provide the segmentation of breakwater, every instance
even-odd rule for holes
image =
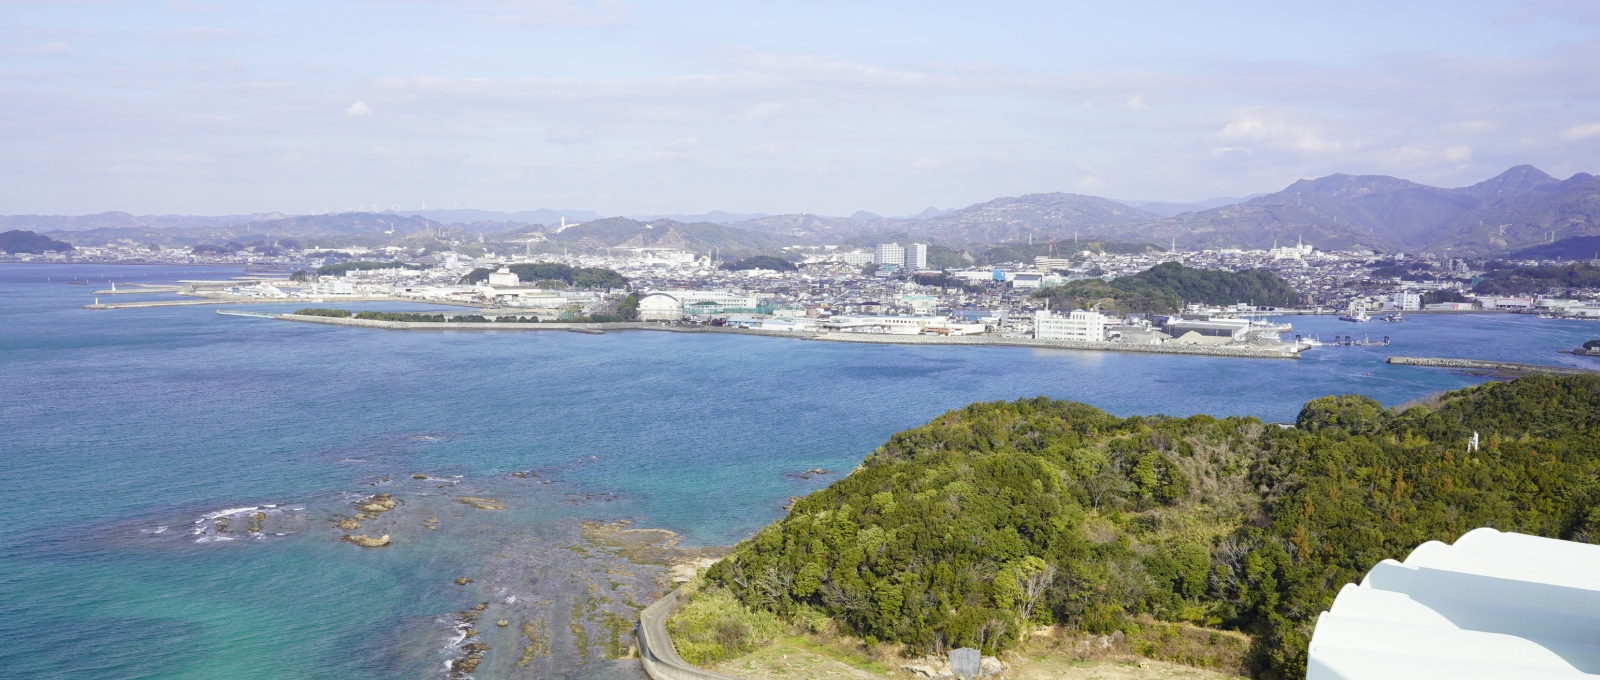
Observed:
[[[284,299],[262,298],[222,295],[211,293],[193,293],[186,292],[177,294],[196,299],[186,300],[167,300],[115,303],[99,303],[84,305],[83,309],[99,310],[225,304],[273,303],[281,304],[290,303],[316,303],[321,304],[329,302],[345,303],[354,302],[402,302],[417,303],[416,299],[383,296],[365,297],[347,297],[331,300],[298,298],[294,299]],[[477,308],[482,306],[468,303],[429,301],[425,304]]]
[[[1496,361],[1444,358],[1433,358],[1390,356],[1386,361],[1390,364],[1491,371],[1511,375],[1547,374],[1557,376],[1591,375],[1600,373],[1600,370],[1588,369],[1576,367],[1558,366]]]
[[[716,333],[781,337],[816,341],[919,345],[999,346],[1136,353],[1248,358],[1297,359],[1304,347],[1279,349],[1263,347],[1242,347],[1168,344],[1152,345],[978,336],[935,336],[845,333],[837,332],[815,333],[705,326],[686,326],[649,322],[574,323],[428,322],[404,322],[282,314],[275,317],[280,320],[392,330],[526,330],[601,333],[613,331],[648,331],[686,333]]]

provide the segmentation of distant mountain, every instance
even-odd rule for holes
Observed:
[[[882,216],[866,211],[862,210],[856,212],[849,216],[849,219],[861,221],[883,220]]]
[[[1283,191],[1256,197],[1243,203],[1184,214],[1120,234],[1162,243],[1172,238],[1191,247],[1269,247],[1273,242],[1288,243],[1302,237],[1306,242],[1326,249],[1371,248],[1388,251],[1425,251],[1464,255],[1483,254],[1546,239],[1553,230],[1557,237],[1600,233],[1595,217],[1600,213],[1600,188],[1593,177],[1582,173],[1562,182],[1526,164],[1473,186],[1452,189],[1438,188],[1387,176],[1356,176],[1341,174],[1295,182]]]
[[[1263,194],[1255,194],[1244,198],[1220,197],[1189,203],[1136,200],[1123,200],[1111,199],[1118,203],[1166,217],[1171,217],[1187,212],[1195,212],[1243,202]]]
[[[665,219],[646,222],[614,217],[586,222],[549,236],[551,242],[548,246],[596,250],[607,248],[648,246],[675,247],[699,253],[709,253],[714,247],[721,256],[732,258],[765,253],[792,244],[791,240],[728,226],[706,222],[686,223]]]
[[[939,216],[907,224],[904,228],[911,233],[948,244],[1001,243],[1058,238],[1071,238],[1075,233],[1085,236],[1092,234],[1104,235],[1160,220],[1162,216],[1101,198],[1067,193],[1045,193],[1002,198],[952,211]]]
[[[101,229],[121,229],[147,227],[183,229],[245,224],[257,221],[284,218],[282,214],[275,212],[244,215],[212,216],[153,215],[137,216],[125,212],[114,211],[91,215],[71,216],[26,215],[0,216],[0,229],[23,229],[41,232],[65,232]]]
[[[381,214],[394,214],[423,217],[437,223],[448,225],[454,224],[469,225],[484,223],[502,223],[506,222],[523,224],[559,225],[564,217],[568,223],[581,222],[599,219],[603,216],[591,211],[581,210],[554,210],[541,208],[536,210],[529,210],[512,213],[471,209],[437,209],[422,211],[387,211]]]
[[[813,244],[838,243],[853,236],[885,230],[875,227],[873,223],[839,217],[830,217],[804,213],[798,214],[773,215],[735,223],[731,226],[754,232],[785,237],[793,244],[809,243]]]
[[[685,223],[708,222],[718,224],[729,224],[746,220],[768,217],[768,213],[731,213],[719,210],[714,210],[707,213],[694,215],[676,214],[662,214],[627,216],[631,219],[639,221],[648,221],[660,219],[668,219]]]
[[[935,207],[930,206],[912,218],[922,220],[929,219],[943,215],[954,211],[946,209],[942,210]]]
[[[418,217],[388,213],[352,213],[283,217],[225,225],[177,227],[144,226],[91,228],[86,230],[49,232],[50,236],[82,246],[115,243],[154,243],[162,245],[189,246],[204,243],[222,244],[231,241],[250,241],[288,237],[299,239],[330,238],[366,235],[388,238],[418,232],[428,232],[440,229],[443,225]]]

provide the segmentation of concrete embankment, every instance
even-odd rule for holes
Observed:
[[[168,300],[116,303],[101,303],[85,305],[82,309],[121,309],[178,306],[266,303],[287,304],[322,305],[334,303],[344,304],[351,302],[401,302],[448,306],[478,308],[479,305],[461,303],[428,301],[424,302],[407,298],[383,297],[362,297],[342,298],[330,301],[323,300],[258,298],[198,293],[178,293],[182,296],[196,298],[188,300]],[[153,292],[169,292],[167,291],[149,291]]]
[[[705,326],[670,325],[653,322],[577,323],[422,322],[403,322],[284,314],[274,317],[280,320],[392,330],[527,330],[596,333],[615,331],[648,331],[686,333],[715,333],[779,337],[819,341],[913,345],[999,346],[1056,349],[1246,358],[1300,359],[1300,352],[1256,347],[1227,347],[1196,345],[1140,345],[1105,342],[1085,342],[977,336],[939,336],[797,332]]]
[[[92,295],[117,295],[140,294],[169,293],[178,293],[185,289],[181,286],[164,286],[144,284],[136,284],[120,288],[107,289],[94,291]]]
[[[1600,370],[1571,367],[1482,360],[1389,356],[1386,362],[1392,364],[1488,371],[1514,376],[1547,374],[1557,376],[1591,375],[1600,373]]]
[[[665,622],[678,603],[681,590],[675,590],[641,610],[635,636],[639,647],[641,664],[652,680],[741,680],[735,677],[702,669],[687,663],[676,652],[666,628]]]

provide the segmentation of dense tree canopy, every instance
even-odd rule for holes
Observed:
[[[759,269],[777,271],[796,271],[797,267],[793,263],[777,257],[761,255],[721,264],[720,269],[734,271]]]
[[[13,254],[18,253],[41,254],[47,251],[68,252],[75,250],[73,246],[67,242],[58,241],[31,231],[13,230],[0,233],[0,251]]]
[[[1528,296],[1553,289],[1576,288],[1600,288],[1600,268],[1581,263],[1568,265],[1531,267],[1496,267],[1473,288],[1474,292],[1487,295],[1505,295]]]
[[[1269,271],[1256,269],[1234,272],[1190,268],[1174,262],[1167,262],[1135,275],[1122,277],[1107,282],[1097,279],[1081,279],[1035,292],[1033,297],[1049,299],[1056,308],[1086,308],[1098,303],[1105,309],[1115,309],[1124,313],[1174,313],[1186,303],[1229,305],[1242,302],[1258,306],[1287,307],[1296,303],[1296,293],[1285,281]]]
[[[1353,394],[1308,402],[1293,428],[1240,417],[1115,417],[1083,404],[1040,399],[974,404],[892,437],[849,476],[799,501],[786,518],[760,531],[707,573],[749,606],[792,616],[820,609],[850,632],[928,649],[970,645],[993,651],[1012,645],[1030,624],[1057,622],[1104,634],[1129,624],[1131,614],[1236,629],[1254,635],[1253,665],[1265,677],[1303,677],[1311,628],[1344,583],[1354,582],[1381,559],[1403,557],[1426,540],[1452,541],[1477,526],[1600,543],[1600,442],[1600,376],[1533,377],[1461,390],[1403,412]],[[1473,431],[1483,437],[1481,451],[1464,450]]]
[[[538,262],[508,265],[509,270],[518,276],[523,283],[550,282],[560,282],[564,285],[582,289],[600,289],[605,290],[625,287],[628,280],[615,271],[607,268],[596,268],[574,267],[562,263]],[[478,283],[488,280],[488,275],[495,270],[486,268],[479,268],[472,271],[461,280],[466,284]]]

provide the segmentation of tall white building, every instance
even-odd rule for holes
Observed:
[[[906,252],[905,248],[896,243],[888,243],[877,246],[876,263],[880,265],[894,265],[902,267],[906,266]]]
[[[1421,297],[1418,293],[1410,292],[1396,292],[1391,295],[1390,308],[1406,311],[1421,310]]]
[[[1046,310],[1040,310],[1035,313],[1034,328],[1035,339],[1066,340],[1097,342],[1105,341],[1108,318],[1102,314],[1085,310],[1075,310],[1064,316],[1058,315]]]
[[[927,258],[928,248],[927,244],[917,243],[906,245],[904,252],[904,265],[907,269],[922,270],[927,269]]]
[[[849,251],[838,255],[845,264],[853,266],[863,266],[873,263],[876,257],[875,252],[865,251]]]

